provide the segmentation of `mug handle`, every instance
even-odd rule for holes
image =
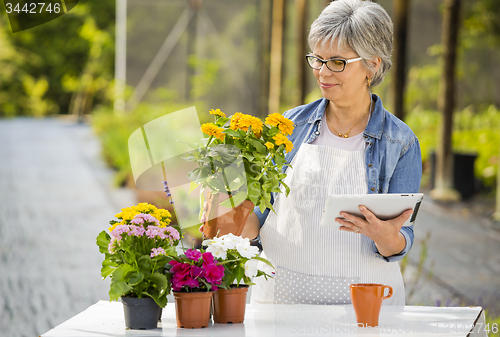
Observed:
[[[386,288],[390,290],[389,291],[388,295],[383,297],[382,299],[387,299],[391,297],[392,297],[393,293],[393,288],[390,286],[384,286],[383,289],[385,294],[385,290]]]

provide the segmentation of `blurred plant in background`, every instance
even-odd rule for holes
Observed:
[[[110,104],[110,97],[108,90],[113,79],[114,55],[114,38],[115,2],[81,2],[63,17],[24,31],[13,34],[6,15],[0,15],[0,92],[0,117],[29,116],[41,117],[56,113],[67,114],[71,107],[81,108],[83,112],[90,113],[93,104]]]
[[[475,164],[475,177],[481,180],[483,191],[489,192],[493,192],[495,188],[497,169],[499,162],[498,154],[500,149],[500,112],[495,106],[491,106],[481,112],[477,113],[472,113],[471,109],[466,108],[462,111],[455,113],[454,122],[453,145],[454,151],[465,153],[477,153],[478,155]],[[414,109],[407,117],[405,121],[411,127],[418,137],[421,147],[423,163],[429,163],[430,153],[435,149],[439,132],[440,114],[438,111]],[[428,169],[425,174],[429,174]]]

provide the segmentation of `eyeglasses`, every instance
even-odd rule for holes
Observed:
[[[340,72],[344,71],[346,64],[364,59],[362,57],[347,60],[345,59],[334,58],[326,60],[323,60],[311,54],[306,55],[306,59],[309,66],[313,69],[317,70],[322,68],[324,63],[330,71],[335,72]]]

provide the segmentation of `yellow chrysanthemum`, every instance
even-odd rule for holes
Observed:
[[[274,144],[273,144],[270,142],[266,142],[265,145],[268,149],[270,149],[274,148]]]
[[[263,129],[263,125],[262,121],[258,118],[250,115],[243,114],[238,112],[233,115],[231,119],[230,126],[231,130],[236,130],[240,129],[246,132],[251,127],[253,131],[256,135],[258,139]]]
[[[285,150],[286,152],[290,152],[293,148],[293,146],[292,142],[289,141],[287,137],[282,134],[278,134],[272,138],[276,141],[276,145],[279,145],[284,144],[285,146]]]
[[[222,133],[224,129],[219,127],[212,123],[206,123],[201,126],[201,131],[205,134],[210,135],[208,136],[213,136],[221,141],[224,141],[225,135],[226,134]]]
[[[158,219],[160,223],[160,227],[166,227],[170,224],[171,220],[170,219],[171,215],[170,212],[164,209],[157,209],[157,210],[153,215],[154,217]]]
[[[239,121],[242,116],[244,116],[244,114],[237,112],[231,117],[230,124],[230,129],[237,131],[239,127]]]
[[[294,125],[292,121],[286,118],[280,114],[278,113],[274,113],[270,115],[265,119],[265,123],[272,126],[277,126],[281,133],[285,135],[291,135],[293,131],[294,127]]]
[[[219,109],[211,109],[209,113],[218,117],[226,117],[225,113],[223,112]]]

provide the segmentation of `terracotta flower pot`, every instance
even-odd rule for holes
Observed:
[[[213,317],[215,323],[243,323],[245,314],[246,303],[246,299],[249,287],[247,286],[242,286],[238,287],[232,288],[230,290],[220,289],[214,292],[213,305]]]
[[[160,310],[160,308],[156,302],[150,297],[139,298],[129,297],[121,297],[122,300],[124,311],[125,324],[128,329],[156,329]]]
[[[208,213],[214,218],[204,223],[203,230],[205,238],[211,238],[224,235],[231,233],[237,236],[241,235],[245,224],[254,207],[254,203],[248,200],[246,200],[236,207],[217,217],[213,217],[214,214],[218,214],[219,200],[219,195],[212,195],[208,198],[210,199]]]
[[[178,292],[174,291],[173,293],[175,298],[177,327],[180,328],[199,328],[208,327],[209,323],[210,315],[211,303],[213,292]]]

